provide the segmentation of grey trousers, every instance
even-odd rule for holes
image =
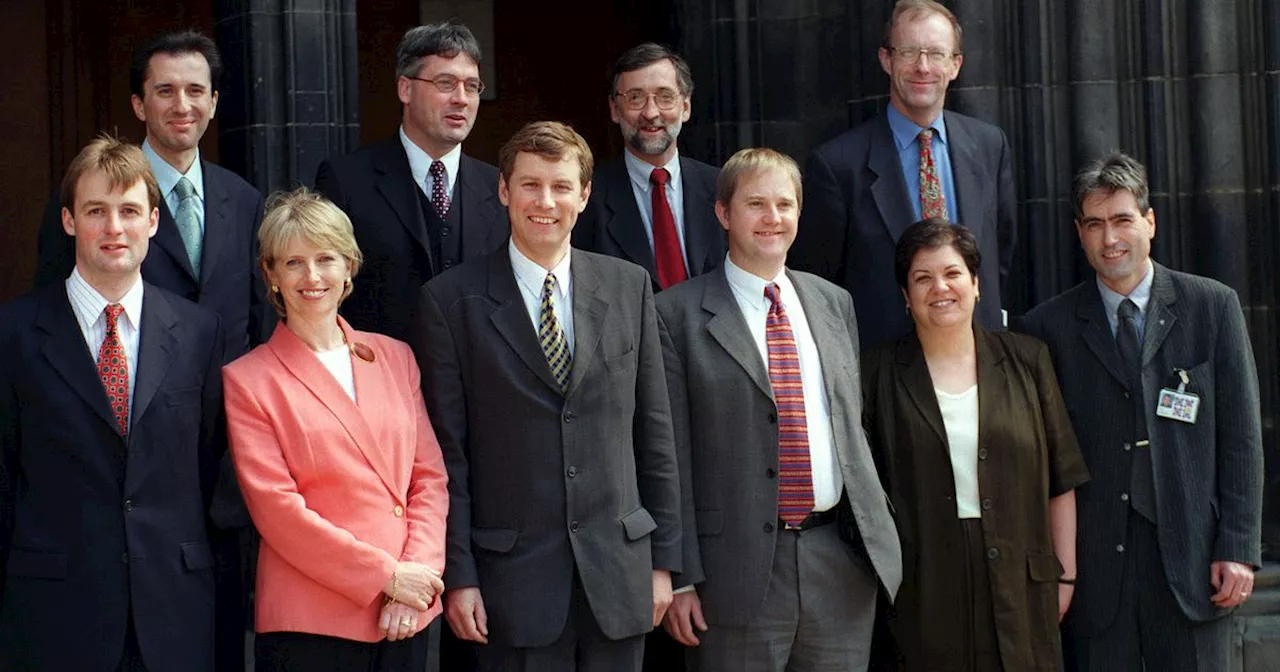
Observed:
[[[689,668],[695,672],[864,672],[868,665],[879,583],[872,571],[839,536],[836,525],[832,524],[801,532],[778,529],[770,582],[762,608],[744,628],[710,624],[707,632],[699,634],[701,645],[688,651]]]

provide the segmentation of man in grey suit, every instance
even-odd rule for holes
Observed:
[[[683,570],[676,578],[677,592],[664,624],[669,634],[691,648],[688,655],[699,671],[866,670],[879,584],[892,599],[902,578],[900,542],[862,429],[856,322],[850,294],[823,279],[784,268],[801,209],[799,168],[791,158],[766,148],[741,150],[727,162],[719,176],[715,213],[728,235],[729,254],[720,268],[661,293],[657,299],[684,497]]]
[[[791,258],[794,267],[820,275],[846,288],[852,295],[859,319],[863,347],[896,340],[911,330],[913,321],[902,309],[902,297],[894,275],[894,251],[901,234],[915,221],[934,216],[967,226],[976,237],[984,262],[980,276],[984,299],[975,310],[977,321],[990,330],[1003,327],[1002,303],[1016,238],[1016,203],[1010,148],[1003,131],[990,124],[943,108],[948,86],[958,75],[963,62],[961,26],[952,12],[934,0],[899,0],[891,16],[879,54],[880,65],[890,77],[889,106],[886,113],[832,139],[811,154],[806,171],[804,217]]]
[[[1074,601],[1066,622],[1064,648],[1074,669],[1091,671],[1142,670],[1218,672],[1229,668],[1230,612],[1248,598],[1260,560],[1263,463],[1257,373],[1237,293],[1214,280],[1174,271],[1149,260],[1150,242],[1156,231],[1144,166],[1126,155],[1114,154],[1088,165],[1076,176],[1074,192],[1078,238],[1097,276],[1038,306],[1025,317],[1025,330],[1048,343],[1077,436],[1093,480],[1077,491],[1079,525],[1078,576]]]
[[[589,196],[592,159],[587,143],[567,125],[537,121],[521,129],[500,151],[499,195],[511,219],[511,240],[500,250],[448,271],[424,285],[414,343],[421,363],[425,398],[449,471],[450,504],[445,575],[445,616],[458,637],[483,644],[478,651],[480,670],[538,672],[640,670],[645,634],[659,623],[671,599],[671,573],[680,569],[680,501],[677,468],[653,295],[648,275],[635,264],[570,248],[570,233]]]

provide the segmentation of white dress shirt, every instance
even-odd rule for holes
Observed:
[[[935,393],[941,413],[948,445],[956,494],[956,504],[958,519],[981,518],[980,497],[977,473],[978,453],[979,408],[976,384],[960,394],[952,394],[936,388]]]
[[[87,346],[96,364],[102,344],[106,337],[106,321],[105,308],[111,303],[86,281],[76,267],[65,282],[67,295]],[[139,349],[141,316],[144,289],[144,285],[140,278],[118,302],[125,310],[117,320],[117,334],[125,353],[128,373],[128,400],[131,425]]]
[[[1114,338],[1118,329],[1118,309],[1120,305],[1126,298],[1134,302],[1138,310],[1135,320],[1138,333],[1139,345],[1143,342],[1145,331],[1145,312],[1150,299],[1154,273],[1153,261],[1147,259],[1146,273],[1141,281],[1127,296],[1117,293],[1102,282],[1101,276],[1097,276],[1095,280],[1104,306],[1104,311]]]
[[[160,191],[168,207],[170,214],[176,217],[180,203],[180,198],[175,188],[181,178],[186,177],[193,187],[194,211],[200,232],[203,237],[205,221],[205,196],[201,161],[198,149],[194,160],[185,174],[179,172],[156,153],[147,140],[142,143],[143,152],[147,159]]]
[[[542,289],[548,270],[531,260],[518,250],[513,240],[509,240],[509,257],[519,289],[536,335],[539,329],[541,306]],[[566,339],[571,357],[574,352],[573,307],[570,268],[571,253],[566,253],[561,261],[550,271],[556,280],[556,288],[552,295],[553,310]]]
[[[650,181],[651,172],[657,168],[636,157],[629,150],[624,152],[624,160],[650,249],[654,250],[652,194],[653,185]],[[687,274],[689,271],[686,251],[683,205],[683,186],[678,152],[664,167],[669,172],[669,179],[665,188],[665,195],[673,216],[682,257]]]
[[[798,348],[812,471],[815,511],[826,511],[837,505],[843,490],[843,482],[836,457],[829,401],[826,393],[819,353],[794,286],[783,269],[773,280],[764,280],[739,268],[726,255],[725,274],[737,303],[746,321],[767,373],[768,367],[767,318],[771,303],[764,295],[765,285],[776,282]]]
[[[356,400],[351,352],[348,346],[344,345],[340,347],[322,352],[315,352],[316,356],[337,381],[352,400]]]
[[[434,182],[429,172],[430,167],[434,160],[429,154],[412,142],[401,125],[399,132],[400,139],[405,150],[414,181],[423,194],[430,198]],[[445,193],[449,195],[450,203],[454,200],[454,188],[456,184],[461,152],[461,145],[457,144],[452,149],[439,159],[445,166]]]

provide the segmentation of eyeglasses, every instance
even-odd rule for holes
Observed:
[[[484,83],[479,78],[471,78],[464,80],[458,78],[450,75],[442,75],[432,79],[428,79],[405,75],[409,79],[433,84],[438,91],[446,94],[455,92],[460,83],[464,88],[465,92],[469,95],[481,95],[486,88]]]
[[[633,89],[622,93],[615,94],[625,108],[634,111],[642,110],[647,104],[649,99],[653,98],[659,110],[669,111],[675,108],[680,98],[680,93],[669,89],[661,89],[652,93],[637,89]]]
[[[917,62],[921,54],[926,55],[927,59],[932,65],[939,66],[943,65],[948,61],[954,59],[959,53],[953,53],[937,49],[930,49],[919,47],[910,46],[906,47],[885,47],[889,52],[899,57],[908,63],[913,63]]]

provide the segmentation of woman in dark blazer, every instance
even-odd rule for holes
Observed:
[[[904,578],[890,622],[907,671],[1058,671],[1061,658],[1057,624],[1069,605],[1075,573],[1075,489],[1089,478],[1060,394],[1046,345],[1027,336],[987,331],[972,321],[979,294],[977,244],[968,229],[939,220],[924,220],[907,229],[896,248],[895,270],[916,329],[897,342],[866,353],[863,360],[864,422],[895,512],[903,549]]]

